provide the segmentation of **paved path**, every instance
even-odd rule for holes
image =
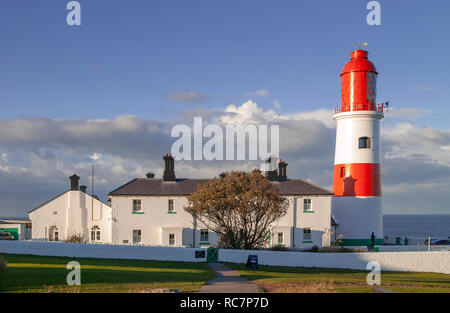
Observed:
[[[383,288],[377,288],[373,289],[375,293],[394,293],[393,291]]]
[[[217,277],[209,281],[199,289],[199,293],[259,293],[259,290],[256,284],[248,280],[241,277],[236,271],[232,270],[224,265],[220,263],[208,263],[209,267],[216,272]]]

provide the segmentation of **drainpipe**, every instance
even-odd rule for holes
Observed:
[[[297,197],[293,197],[293,220],[292,237],[292,248],[295,249],[295,230],[296,226],[297,210]]]
[[[193,227],[194,225],[193,230],[193,248],[197,247],[196,246],[196,235],[195,237],[196,233],[197,225],[197,220],[195,216],[193,216]]]

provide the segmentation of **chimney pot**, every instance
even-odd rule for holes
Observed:
[[[155,175],[153,172],[148,172],[146,175],[147,178],[152,179],[156,176]]]
[[[174,166],[174,159],[171,154],[166,154],[163,158],[164,162],[164,166],[163,181],[176,181],[175,171]]]
[[[79,190],[85,193],[86,193],[87,187],[86,185],[81,185],[79,188]]]
[[[80,177],[75,174],[69,177],[69,178],[71,182],[71,190],[79,190],[79,181]]]

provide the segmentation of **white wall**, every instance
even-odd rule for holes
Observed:
[[[193,244],[193,232],[195,228],[195,246],[199,246],[200,240],[200,229],[204,228],[201,224],[195,225],[193,217],[183,210],[188,201],[185,196],[111,196],[111,205],[113,212],[113,244],[133,243],[133,230],[141,230],[141,236],[142,244],[151,245],[162,245],[167,246],[169,233],[175,234],[176,246],[189,246]],[[316,245],[320,247],[330,245],[331,203],[331,196],[317,196],[299,197],[289,196],[289,206],[286,215],[273,225],[272,238],[272,245],[277,245],[277,232],[283,232],[286,247],[295,246],[296,249],[305,249]],[[141,200],[142,214],[132,214],[133,199]],[[308,198],[312,200],[312,212],[307,213],[303,212],[303,198]],[[303,227],[311,227],[312,240],[304,240],[303,235]],[[173,200],[176,213],[168,213],[168,199]],[[210,232],[209,241],[211,245],[217,245],[217,237],[215,233]],[[292,242],[292,234],[296,239]]]
[[[371,261],[376,261],[380,263],[382,271],[400,271],[423,272],[432,272],[450,274],[450,251],[416,252],[384,252],[362,253],[319,253],[293,252],[238,250],[219,250],[219,262],[246,263],[249,254],[258,255],[259,264],[265,265],[282,266],[309,267],[334,268],[342,268],[366,270],[367,263]]]
[[[273,225],[271,245],[273,246],[277,245],[277,232],[284,232],[285,244],[286,247],[292,247],[296,249],[306,249],[316,245],[319,247],[330,245],[331,219],[331,196],[288,196],[289,204],[286,215]],[[303,236],[303,229],[306,227],[311,228],[311,240],[306,240]],[[304,212],[304,199],[311,199],[311,212]]]
[[[99,226],[101,231],[101,243],[111,243],[111,208],[105,204],[85,193],[78,190],[70,190],[28,214],[32,224],[32,239],[37,240],[45,240],[49,238],[49,230],[51,226],[56,226],[59,231],[59,240],[64,240],[71,235],[83,235],[90,241],[90,231],[93,226]]]
[[[366,270],[368,261],[376,261],[380,263],[382,271],[432,272],[450,274],[450,251],[416,252],[385,252],[363,253],[319,253],[239,250],[230,250],[220,249],[219,254],[219,262],[246,263],[248,255],[253,254],[258,255],[259,264],[265,265],[303,267],[340,268]],[[75,244],[56,242],[10,241],[0,241],[0,253],[41,255],[56,256],[97,258],[128,259],[204,262],[205,258],[195,259],[195,251],[205,251],[204,249],[196,248],[158,247],[142,246],[83,244]]]
[[[57,256],[66,257],[89,258],[120,259],[153,260],[175,261],[194,262],[205,262],[207,258],[195,258],[195,251],[205,251],[205,249],[197,248],[158,247],[142,246],[120,245],[94,244],[84,244],[57,242],[10,241],[2,241],[0,243],[0,253],[13,254],[27,254],[45,256]]]
[[[163,229],[174,229],[178,235],[176,237],[178,241],[176,245],[180,246],[192,244],[194,221],[192,216],[184,211],[183,207],[187,204],[187,198],[183,196],[111,196],[111,203],[113,218],[113,243],[118,244],[128,243],[133,244],[133,230],[141,230],[141,236],[142,244],[153,245],[163,245],[169,239],[164,237],[168,232],[163,233]],[[133,214],[133,199],[137,199],[141,200],[142,214]],[[168,213],[168,200],[173,199],[175,213]],[[196,243],[197,245],[200,237],[196,237]],[[192,231],[182,231],[182,229],[189,229]],[[180,237],[182,233],[184,238]]]

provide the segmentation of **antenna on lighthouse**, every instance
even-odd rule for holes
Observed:
[[[362,48],[361,47],[361,46],[366,47],[368,46],[368,42],[361,42],[363,43],[359,42],[358,43],[358,49]]]

